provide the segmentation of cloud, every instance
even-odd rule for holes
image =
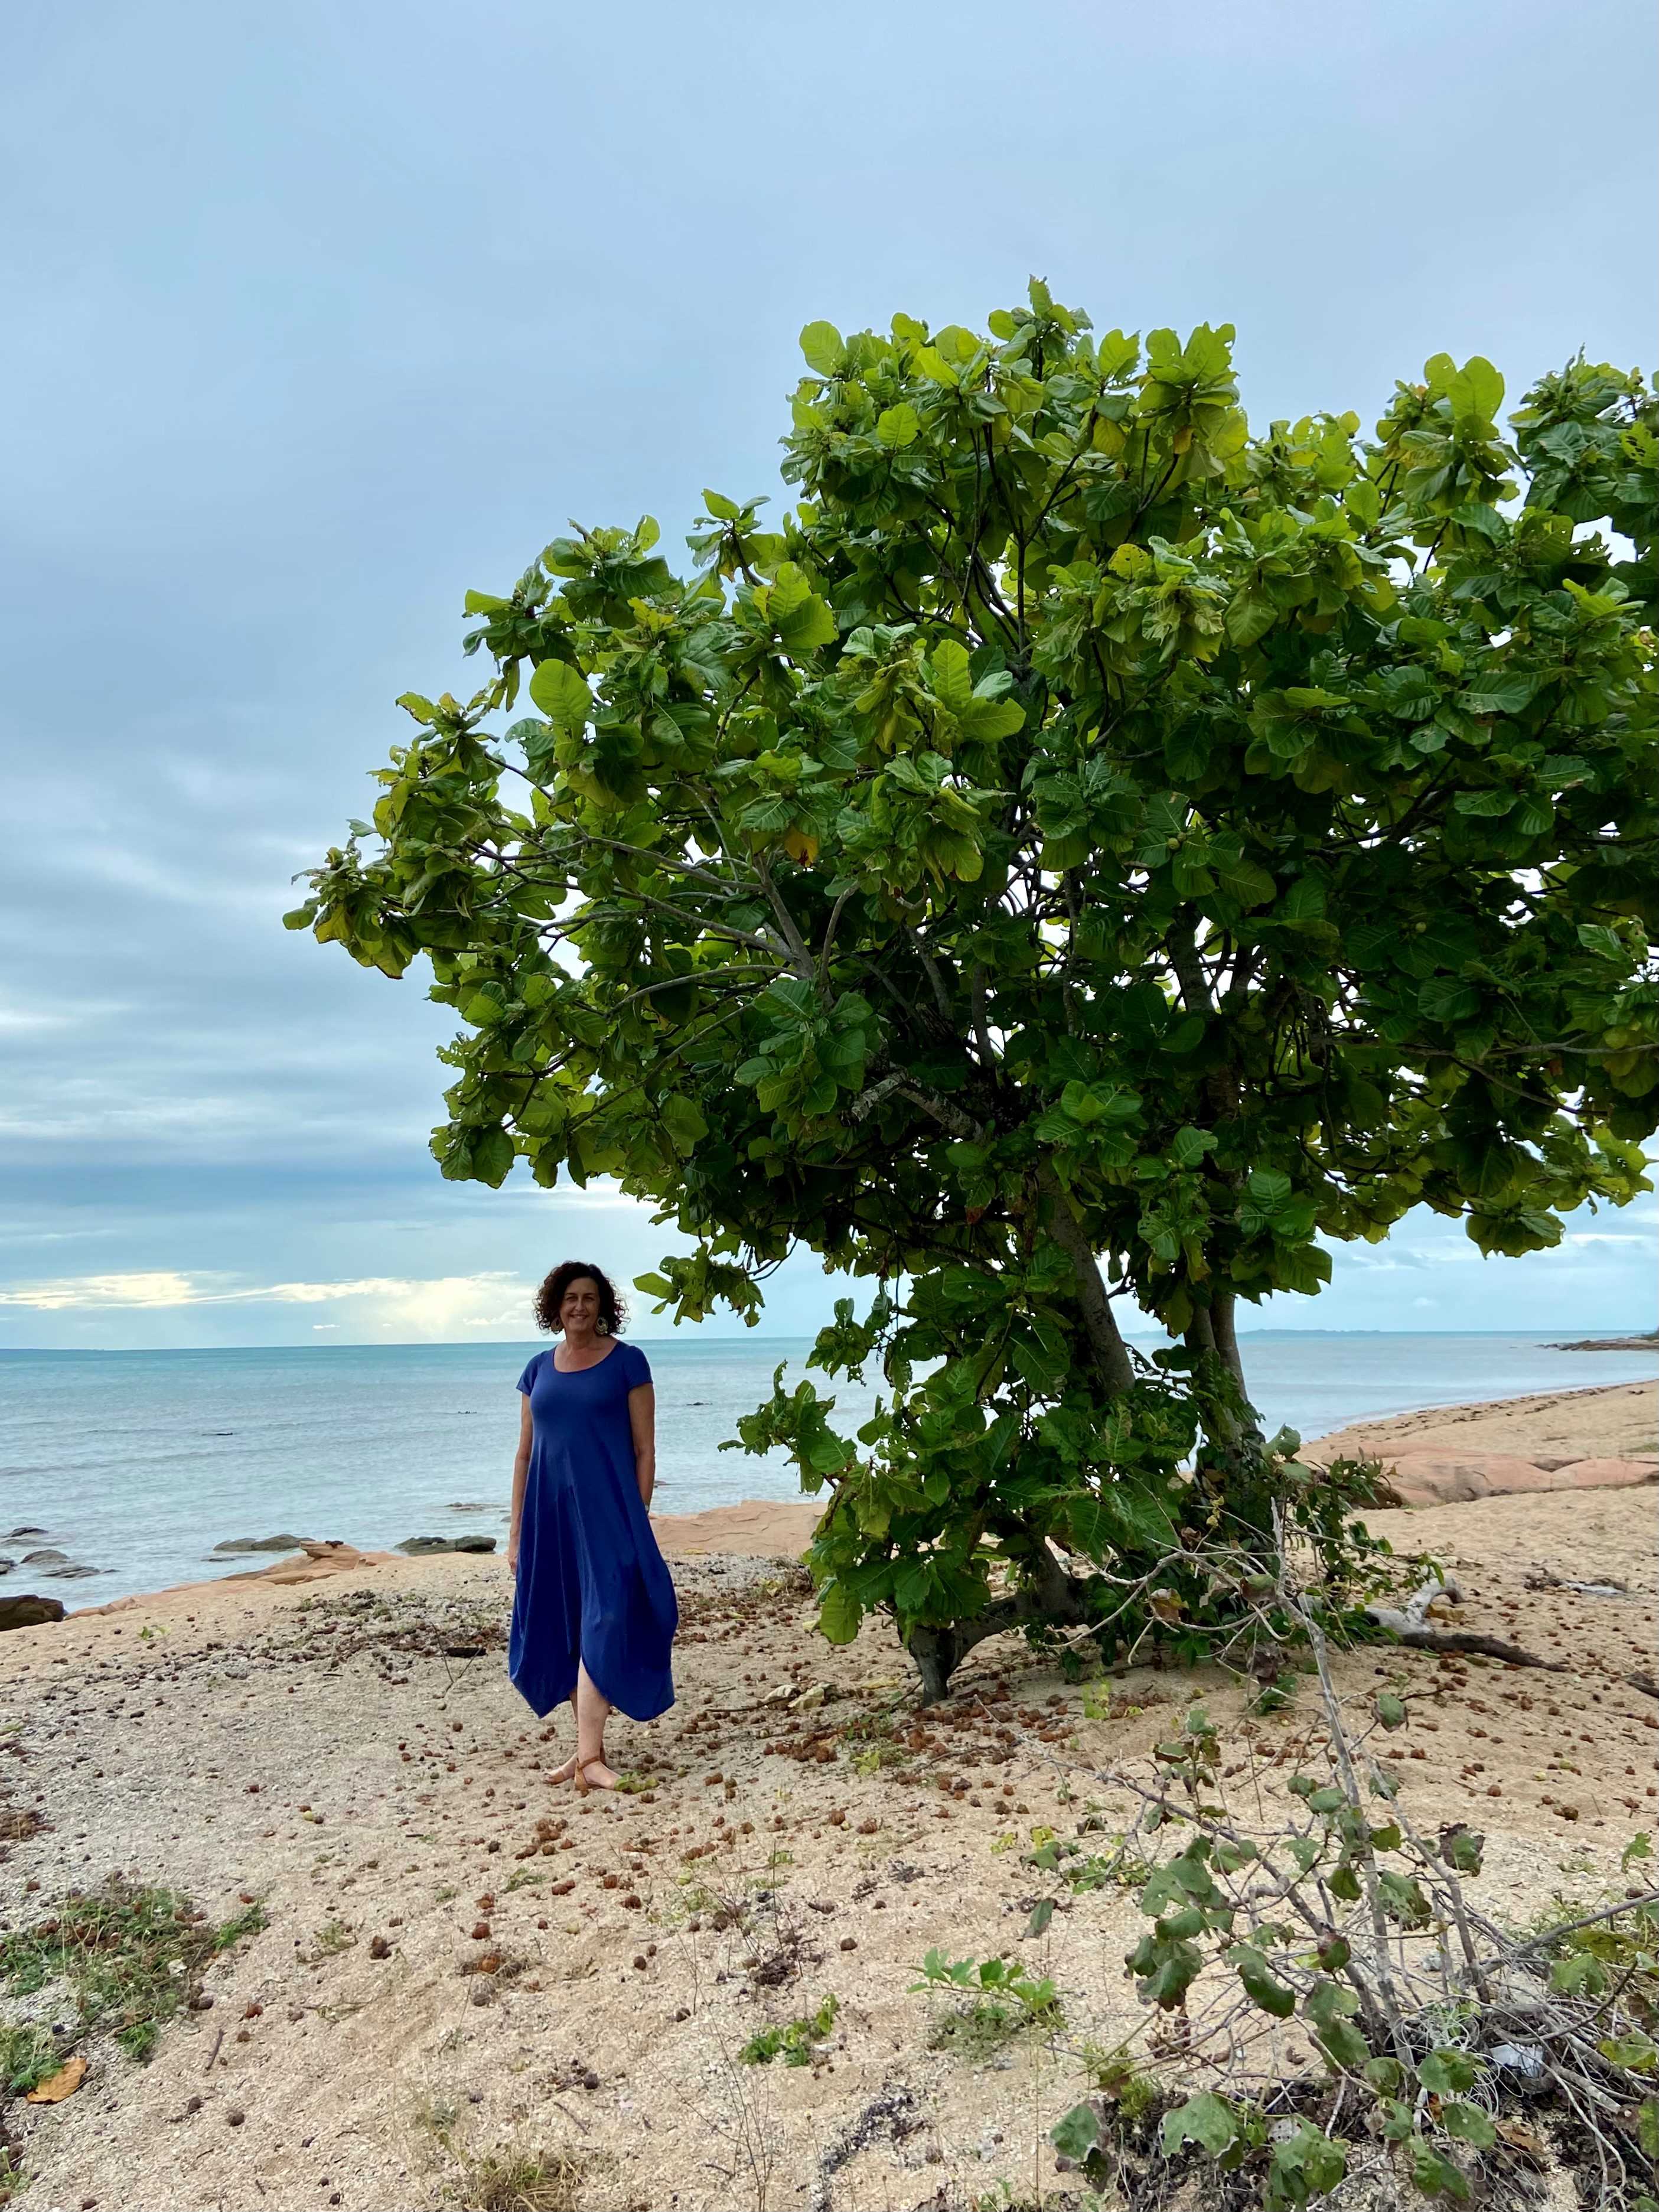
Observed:
[[[124,1309],[170,1307],[198,1302],[199,1294],[189,1277],[173,1271],[145,1271],[118,1274],[88,1275],[17,1285],[0,1291],[0,1304],[54,1311],[79,1307]]]
[[[0,1304],[48,1312],[76,1309],[130,1310],[235,1304],[314,1304],[345,1301],[372,1301],[411,1317],[440,1313],[463,1326],[491,1326],[521,1316],[522,1304],[489,1316],[459,1314],[453,1310],[512,1285],[527,1297],[529,1289],[505,1270],[438,1278],[367,1277],[333,1282],[293,1281],[225,1287],[225,1276],[167,1271],[143,1271],[58,1279],[0,1290]]]
[[[1030,256],[1077,304],[1127,325],[1235,317],[1253,420],[1385,402],[1395,376],[1443,345],[1488,355],[1519,381],[1589,343],[1615,361],[1643,356],[1647,300],[1625,276],[1651,226],[1650,70],[1602,68],[1598,40],[1563,41],[1550,0],[1470,9],[1334,10],[1312,62],[1294,9],[1204,0],[1204,37],[1172,43],[1152,14],[1038,5],[1043,34],[970,0],[967,37],[940,46],[923,10],[864,9],[893,58],[872,77],[856,37],[824,48],[785,9],[767,40],[711,39],[690,11],[646,0],[643,40],[618,43],[602,14],[510,1],[460,42],[443,10],[390,4],[240,11],[173,0],[156,10],[37,9],[6,89],[7,150],[28,179],[31,217],[4,242],[14,337],[0,359],[9,416],[24,422],[0,526],[0,592],[20,637],[0,707],[11,834],[0,891],[9,971],[0,1012],[0,1314],[9,1341],[110,1346],[524,1330],[518,1287],[575,1247],[629,1274],[683,1242],[609,1187],[492,1192],[440,1182],[427,1153],[454,1014],[427,1000],[423,966],[397,987],[280,926],[292,879],[373,804],[371,775],[410,726],[391,702],[405,686],[469,695],[481,672],[460,654],[460,592],[509,580],[562,520],[661,516],[669,551],[707,482],[784,492],[775,470],[804,321],[971,320],[1021,292]],[[1373,1323],[1425,1287],[1482,1320],[1539,1313],[1579,1331],[1651,1310],[1641,1247],[1587,1249],[1488,1267],[1449,1225],[1411,1222],[1391,1258],[1348,1249],[1328,1297],[1278,1304],[1333,1326]],[[666,187],[696,161],[710,99],[770,112],[790,71],[811,67],[848,118],[835,191],[807,166],[781,174],[711,272],[700,201]],[[1599,131],[1596,164],[1528,164],[1508,177],[1509,222],[1489,238],[1466,212],[1419,266],[1391,252],[1389,222],[1399,162],[1433,160],[1447,205],[1472,210],[1509,138],[1543,119]],[[1074,184],[1073,144],[1127,72],[1118,161],[1131,174],[1159,159],[1170,100],[1181,99],[1194,152],[1127,228]],[[892,194],[890,149],[929,132],[945,192],[973,188],[981,142],[1018,114],[1000,222],[939,235],[924,201]],[[637,255],[623,268],[597,232],[545,226],[539,173],[550,96],[570,164],[605,173]],[[816,1328],[837,1289],[805,1257],[769,1285],[767,1328]],[[441,133],[411,165],[406,119],[441,100],[496,115],[493,137]],[[1251,246],[1289,205],[1330,276],[1320,288]],[[524,438],[521,363],[533,360],[544,418],[583,434]],[[434,297],[476,304],[508,277],[504,308],[433,318]],[[583,335],[628,322],[628,373]],[[1463,87],[1477,66],[1500,85],[1473,125]]]

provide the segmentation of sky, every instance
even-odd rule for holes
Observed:
[[[617,1194],[443,1184],[427,1153],[451,1019],[413,975],[395,986],[279,926],[293,879],[370,805],[368,775],[404,730],[397,693],[472,688],[459,646],[463,591],[505,588],[566,520],[629,522],[650,511],[677,544],[705,487],[772,494],[803,323],[884,327],[894,311],[976,324],[1037,274],[1105,328],[1231,320],[1252,419],[1353,405],[1369,418],[1432,351],[1486,354],[1519,390],[1575,350],[1652,368],[1658,212],[1651,0],[1192,0],[1177,10],[1109,0],[950,1],[605,9],[505,0],[483,11],[421,0],[12,2],[0,15],[0,391],[7,447],[0,529],[0,1346],[94,1348],[524,1337],[527,1284],[573,1252],[631,1277],[666,1249],[666,1234]],[[1456,1224],[1413,1216],[1382,1248],[1340,1251],[1329,1291],[1262,1310],[1278,1328],[1596,1329],[1653,1324],[1656,1215],[1654,1200],[1575,1220],[1556,1253],[1482,1263]],[[804,1256],[771,1286],[769,1331],[815,1328],[837,1289]]]

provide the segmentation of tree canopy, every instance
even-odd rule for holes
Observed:
[[[783,466],[799,498],[774,530],[754,501],[706,494],[688,576],[670,568],[653,521],[555,538],[507,594],[467,593],[468,647],[494,665],[472,698],[403,696],[416,729],[379,773],[382,795],[289,920],[394,976],[422,953],[464,1024],[434,1150],[444,1174],[499,1184],[520,1157],[540,1183],[613,1176],[694,1243],[641,1283],[678,1318],[759,1311],[765,1273],[799,1244],[878,1286],[864,1317],[845,1301],[813,1356],[831,1374],[879,1363],[884,1395],[856,1439],[803,1381],[741,1425],[751,1448],[782,1442],[829,1504],[811,1554],[830,1636],[890,1608],[936,1692],[975,1637],[1012,1621],[1214,1639],[1228,1623],[1226,1577],[1195,1565],[1200,1535],[1224,1534],[1259,1564],[1274,1495],[1331,1536],[1334,1508],[1250,1415],[1237,1346],[1237,1301],[1321,1287],[1332,1241],[1379,1238],[1416,1204],[1461,1217],[1483,1253],[1522,1254],[1557,1242],[1568,1210],[1645,1189],[1642,1143],[1659,1120],[1659,980],[1647,940],[1659,907],[1653,635],[1659,403],[1642,376],[1577,360],[1539,383],[1504,422],[1497,369],[1436,356],[1364,439],[1352,412],[1248,428],[1224,326],[1103,336],[1038,284],[981,333],[896,317],[886,336],[808,325]],[[1118,1325],[1126,1303],[1161,1321],[1176,1346],[1143,1362]]]

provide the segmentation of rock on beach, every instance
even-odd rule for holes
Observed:
[[[32,1594],[0,1597],[0,1632],[61,1622],[65,1617],[65,1608],[61,1600]]]
[[[1659,1460],[1591,1458],[1546,1466],[1509,1454],[1451,1454],[1408,1450],[1381,1456],[1389,1482],[1404,1505],[1424,1505],[1468,1502],[1494,1496],[1607,1487],[1622,1487],[1659,1480]]]
[[[495,1550],[497,1540],[494,1535],[464,1534],[448,1537],[422,1535],[404,1540],[394,1547],[399,1552],[410,1556],[424,1556],[445,1553],[489,1553]]]
[[[295,1534],[283,1533],[261,1538],[247,1537],[223,1540],[212,1547],[215,1554],[260,1553],[264,1552],[291,1552],[302,1549],[309,1540]]]

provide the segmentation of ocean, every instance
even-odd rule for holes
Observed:
[[[504,1533],[518,1417],[515,1381],[536,1344],[492,1343],[115,1352],[0,1352],[0,1556],[50,1545],[98,1571],[84,1579],[41,1582],[20,1567],[0,1577],[0,1595],[33,1587],[60,1595],[71,1608],[267,1562],[212,1553],[220,1540],[283,1532],[385,1547],[412,1535]],[[1251,1333],[1241,1340],[1253,1397],[1270,1431],[1285,1422],[1310,1438],[1358,1419],[1430,1406],[1651,1378],[1659,1364],[1649,1353],[1557,1352],[1540,1336],[1285,1332]],[[659,1395],[659,1510],[684,1513],[744,1498],[798,1495],[787,1462],[719,1450],[739,1415],[763,1400],[780,1361],[799,1380],[808,1339],[638,1339],[653,1365]],[[852,1429],[867,1414],[875,1393],[839,1388],[837,1422]],[[15,1538],[18,1526],[46,1533]]]

